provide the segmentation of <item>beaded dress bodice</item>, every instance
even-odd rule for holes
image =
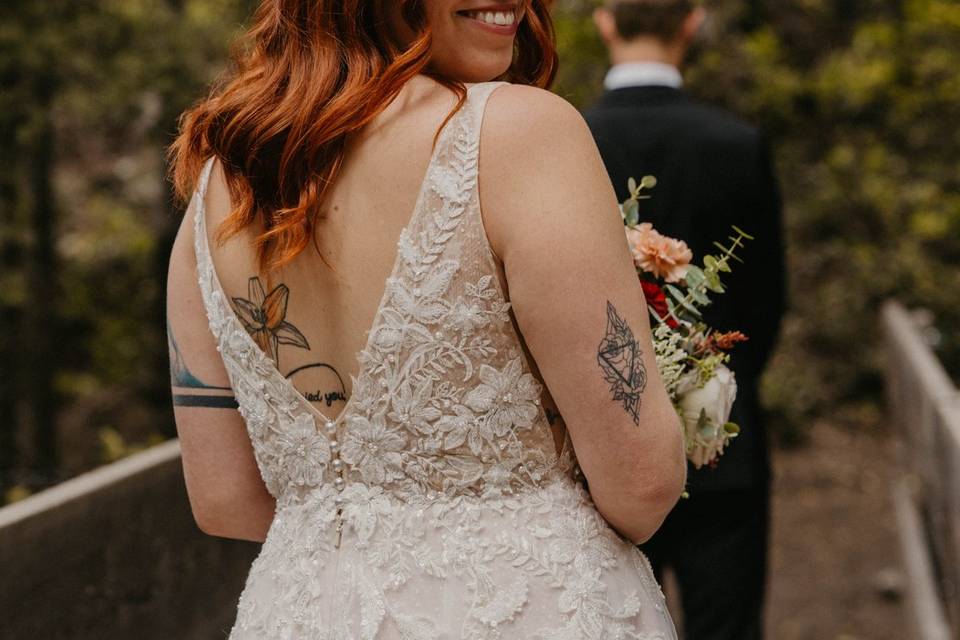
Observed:
[[[568,435],[559,454],[541,400],[545,391],[532,372],[513,323],[479,213],[478,156],[483,109],[497,82],[470,86],[466,102],[441,131],[411,218],[399,237],[395,262],[358,363],[350,398],[337,418],[325,416],[301,395],[258,347],[228,304],[210,255],[203,202],[212,164],[206,166],[197,192],[196,243],[199,282],[210,325],[243,416],[264,483],[277,502],[276,515],[242,594],[231,639],[428,640],[446,638],[673,639],[674,632],[646,559],[607,525],[576,478],[578,470]]]

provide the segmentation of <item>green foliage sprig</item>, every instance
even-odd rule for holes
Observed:
[[[664,288],[669,295],[667,299],[670,315],[675,319],[682,322],[686,319],[678,311],[685,310],[697,318],[702,318],[702,313],[700,309],[711,304],[710,293],[721,294],[725,292],[720,273],[732,273],[731,259],[743,264],[743,260],[735,253],[744,246],[745,242],[756,239],[734,225],[732,228],[736,235],[729,236],[730,246],[725,246],[718,241],[713,244],[722,252],[718,255],[706,255],[703,260],[703,268],[690,264],[684,280],[686,286],[684,290],[668,283]]]
[[[635,227],[639,222],[639,204],[641,200],[651,199],[651,196],[643,193],[643,191],[648,191],[656,187],[658,183],[657,179],[651,175],[645,175],[638,184],[635,178],[630,177],[628,181],[628,188],[631,195],[621,205],[621,212],[625,225],[629,227]]]

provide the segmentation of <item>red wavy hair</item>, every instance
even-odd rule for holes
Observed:
[[[260,270],[272,271],[289,263],[310,244],[322,204],[343,165],[347,137],[369,124],[398,94],[406,83],[420,72],[431,76],[457,93],[460,101],[448,119],[464,104],[465,86],[453,79],[438,77],[428,71],[432,39],[420,0],[263,0],[254,14],[252,27],[245,33],[235,51],[233,71],[214,86],[209,96],[182,114],[178,139],[170,146],[171,172],[178,195],[186,202],[195,187],[205,159],[214,155],[221,161],[234,208],[216,232],[221,241],[260,221],[264,230],[255,240]],[[525,0],[525,14],[517,34],[514,59],[503,80],[547,88],[556,75],[557,57],[549,8],[552,0]],[[418,36],[409,46],[400,50],[388,29],[388,6],[401,1],[403,18]]]

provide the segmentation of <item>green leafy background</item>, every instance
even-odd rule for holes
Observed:
[[[173,434],[167,383],[162,286],[170,243],[180,218],[164,179],[163,150],[175,130],[177,116],[223,68],[231,38],[247,17],[254,2],[234,0],[9,0],[0,7],[0,314],[0,480],[11,499]],[[946,0],[717,0],[706,3],[711,16],[687,70],[688,88],[702,99],[728,108],[763,127],[773,139],[785,198],[791,301],[781,343],[764,383],[764,399],[781,442],[802,442],[805,431],[819,415],[856,425],[880,423],[882,349],[879,343],[878,306],[889,296],[932,311],[938,331],[930,331],[942,359],[955,376],[960,370],[960,190],[960,4]],[[598,95],[607,60],[590,22],[591,1],[558,1],[556,15],[562,65],[556,91],[583,108]]]

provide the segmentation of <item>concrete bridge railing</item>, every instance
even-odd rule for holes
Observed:
[[[14,640],[171,640],[209,640],[227,637],[248,567],[259,550],[259,544],[210,538],[198,530],[190,513],[180,462],[179,442],[172,441],[83,475],[0,510],[0,638]]]
[[[898,303],[892,302],[883,307],[883,324],[886,346],[886,384],[889,413],[897,430],[903,475],[893,491],[905,563],[909,577],[913,617],[920,640],[947,640],[960,637],[960,394],[925,339],[924,326]]]

